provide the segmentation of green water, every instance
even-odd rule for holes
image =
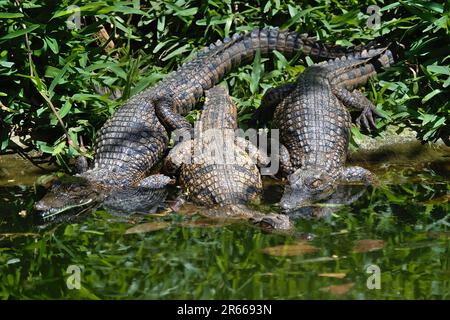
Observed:
[[[37,298],[78,298],[199,299],[450,299],[450,243],[449,198],[450,152],[446,151],[411,160],[418,152],[402,157],[394,152],[387,156],[376,155],[380,161],[364,155],[357,160],[376,172],[382,182],[381,187],[368,189],[358,200],[347,206],[340,206],[332,215],[319,219],[300,219],[296,221],[296,232],[292,234],[267,234],[242,222],[228,225],[205,223],[204,219],[194,214],[171,213],[127,218],[114,216],[103,210],[99,210],[76,222],[57,224],[43,228],[34,225],[30,212],[34,200],[42,196],[43,190],[29,183],[43,172],[28,173],[24,183],[16,172],[2,175],[0,193],[0,297],[20,299]],[[80,266],[81,288],[69,290],[66,281],[71,274],[66,272],[70,265]],[[380,289],[368,289],[367,280],[372,274],[365,273],[370,264],[380,268]],[[266,198],[275,203],[281,194],[282,187],[266,179]],[[126,231],[144,222],[158,230],[134,233]],[[18,160],[9,160],[22,169],[24,164]],[[279,250],[280,245],[288,245]]]

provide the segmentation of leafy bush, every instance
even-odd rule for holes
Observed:
[[[236,32],[250,30],[255,27],[274,26],[314,34],[320,39],[347,46],[382,37],[399,56],[396,65],[369,86],[369,96],[382,110],[384,117],[379,123],[379,132],[389,123],[414,129],[422,141],[434,141],[440,137],[449,143],[449,100],[450,70],[449,66],[450,22],[449,3],[412,0],[393,2],[384,1],[328,0],[306,1],[300,5],[294,0],[220,1],[170,0],[160,1],[88,1],[0,0],[0,71],[1,151],[18,150],[38,150],[62,166],[70,158],[80,153],[80,143],[92,145],[95,133],[109,116],[129,97],[152,85],[193,55],[203,46]],[[235,70],[225,78],[239,108],[240,121],[244,121],[259,104],[264,91],[271,87],[294,79],[309,61],[287,61],[280,53],[268,58],[256,58],[253,64]],[[380,24],[371,25],[375,16],[367,13],[367,8],[374,3],[381,8]],[[71,139],[70,145],[52,108],[56,109]],[[117,90],[123,93],[119,99],[108,99]],[[79,28],[72,28],[78,23],[77,16],[81,17]],[[193,119],[198,112],[194,111],[187,117]]]

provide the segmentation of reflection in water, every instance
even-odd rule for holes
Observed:
[[[114,215],[148,214],[157,212],[159,210],[165,207],[164,203],[168,194],[168,190],[165,188],[158,189],[140,188],[126,188],[112,193],[105,199],[102,205],[108,212]]]
[[[307,206],[301,207],[289,212],[288,214],[292,219],[307,218],[322,218],[327,217],[334,213],[339,211],[345,206],[350,205],[361,197],[367,189],[367,186],[357,185],[338,185],[331,196],[327,199]]]
[[[110,214],[117,217],[126,218],[132,218],[138,215],[144,215],[154,213],[165,208],[165,201],[169,191],[165,188],[155,189],[140,187],[128,187],[120,190],[115,190],[110,193],[101,201],[75,208],[53,215],[50,217],[44,216],[38,212],[34,212],[35,221],[45,227],[59,223],[80,222],[80,219],[84,219],[88,217],[90,213],[100,208],[104,209]]]
[[[449,197],[450,185],[448,177],[449,157],[441,157],[421,162],[381,163],[360,159],[363,165],[375,172],[381,181],[381,187],[364,189],[344,188],[342,192],[347,201],[334,200],[321,207],[312,208],[300,213],[301,219],[294,216],[297,233],[314,234],[314,238],[298,238],[296,234],[265,234],[260,229],[237,223],[212,226],[196,214],[198,208],[191,208],[192,215],[178,212],[165,215],[140,214],[140,226],[127,219],[116,219],[114,215],[128,214],[129,205],[120,194],[111,196],[105,205],[75,222],[57,223],[48,228],[39,229],[33,222],[31,211],[35,199],[39,199],[45,190],[39,187],[9,186],[0,189],[0,298],[67,298],[90,299],[96,298],[175,299],[279,299],[283,298],[302,299],[341,298],[356,299],[447,299],[450,291],[450,246],[449,231],[450,222]],[[283,184],[270,178],[265,180],[263,209],[269,212],[274,211],[283,191]],[[153,212],[165,196],[135,194],[133,212]],[[82,290],[68,290],[66,284],[68,265],[82,265]],[[381,271],[381,290],[371,290],[366,287],[366,265],[377,265]],[[304,219],[304,216],[326,215],[326,219]],[[266,253],[275,250],[267,248],[278,248],[274,255]],[[174,193],[169,190],[169,200]]]

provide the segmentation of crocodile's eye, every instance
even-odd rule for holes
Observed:
[[[62,184],[61,181],[57,180],[54,180],[52,184],[52,188],[56,189],[60,187],[61,187]]]
[[[77,193],[81,191],[81,187],[79,186],[72,186],[74,187],[70,188],[70,191],[73,192]]]
[[[309,186],[314,189],[315,189],[319,187],[323,184],[323,181],[320,179],[314,179],[313,181],[309,182]]]

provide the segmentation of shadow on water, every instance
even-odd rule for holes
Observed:
[[[370,188],[351,204],[334,206],[330,214],[320,219],[297,219],[295,234],[267,234],[244,223],[220,224],[210,223],[196,213],[197,207],[186,205],[178,214],[167,210],[144,210],[148,214],[122,215],[121,203],[115,203],[112,209],[100,208],[79,220],[42,227],[36,226],[30,213],[34,201],[42,196],[46,189],[32,184],[42,172],[25,174],[27,179],[4,177],[0,189],[0,298],[148,298],[159,299],[182,298],[267,299],[271,298],[306,299],[338,298],[343,299],[422,299],[448,299],[450,290],[450,267],[449,192],[450,152],[446,149],[438,149],[422,146],[401,152],[397,149],[375,153],[364,153],[352,155],[351,162],[372,169],[383,183],[379,188]],[[278,180],[266,178],[264,195],[266,210],[273,210],[284,189]],[[81,289],[69,290],[67,268],[72,265],[81,269]],[[379,267],[381,289],[370,289],[367,284],[373,266]],[[167,201],[173,201],[176,192],[172,190]],[[307,239],[298,235],[309,234],[314,236]]]

